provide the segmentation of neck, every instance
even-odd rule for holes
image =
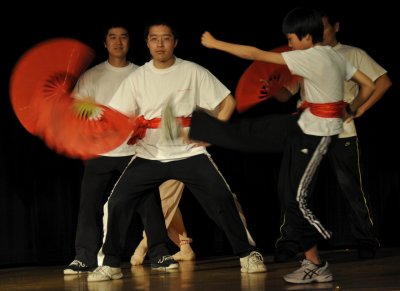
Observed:
[[[174,56],[169,59],[165,61],[159,61],[155,59],[153,59],[153,63],[154,67],[158,68],[159,69],[165,69],[170,67],[174,64],[176,59],[175,56]]]
[[[124,67],[128,65],[129,63],[126,58],[127,57],[122,58],[110,57],[109,56],[108,63],[115,67]]]

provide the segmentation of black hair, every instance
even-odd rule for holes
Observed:
[[[122,22],[118,21],[108,22],[104,27],[103,34],[103,41],[106,42],[107,37],[110,30],[114,28],[122,28],[126,30],[128,34],[129,37],[129,30],[126,24]]]
[[[170,28],[170,29],[175,40],[178,40],[179,38],[179,34],[171,23],[171,21],[168,21],[164,19],[158,18],[154,18],[150,20],[149,20],[145,26],[144,33],[144,39],[147,40],[150,28],[153,26],[164,25]]]
[[[305,8],[298,7],[290,11],[285,17],[282,24],[282,30],[284,34],[294,33],[300,40],[308,34],[310,34],[312,38],[313,43],[317,43],[323,41],[323,33],[324,29],[321,14],[317,11],[313,9]]]
[[[321,17],[326,17],[327,20],[330,25],[333,26],[340,21],[338,15],[332,10],[319,10]]]

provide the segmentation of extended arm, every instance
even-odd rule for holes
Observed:
[[[276,52],[264,51],[252,46],[248,46],[244,45],[230,43],[218,40],[212,36],[209,32],[204,32],[201,39],[202,44],[206,47],[220,50],[234,55],[241,58],[249,60],[261,61],[273,63],[278,64],[286,64],[281,54]]]

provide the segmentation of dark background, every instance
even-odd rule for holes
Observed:
[[[202,47],[200,43],[201,32],[208,29],[216,36],[228,41],[249,44],[265,49],[271,49],[287,43],[285,37],[281,32],[281,22],[287,12],[297,6],[302,6],[302,2],[259,2],[246,1],[236,6],[223,3],[218,4],[221,8],[215,10],[215,3],[197,2],[188,2],[187,7],[168,1],[160,3],[152,2],[146,9],[137,7],[138,3],[111,2],[103,7],[98,5],[83,9],[80,4],[69,2],[55,2],[51,5],[11,3],[11,9],[1,11],[2,51],[0,87],[0,125],[2,137],[0,143],[0,267],[21,265],[69,263],[74,255],[74,240],[79,200],[79,190],[83,169],[82,161],[61,156],[52,151],[38,138],[29,134],[21,125],[14,114],[10,102],[8,86],[12,69],[19,57],[32,46],[49,38],[70,37],[80,40],[92,47],[98,54],[93,64],[103,61],[107,56],[102,43],[103,28],[111,19],[119,19],[127,23],[131,33],[131,61],[140,65],[149,60],[148,51],[143,40],[143,28],[147,18],[154,15],[162,15],[176,24],[181,37],[175,55],[196,62],[207,68],[234,92],[237,81],[251,62],[239,59],[227,54]],[[342,43],[361,47],[388,71],[393,85],[384,98],[369,111],[367,115],[357,121],[364,168],[364,184],[370,195],[377,231],[383,247],[400,246],[400,240],[397,234],[400,209],[399,162],[398,121],[400,61],[396,44],[398,28],[398,12],[384,1],[378,1],[375,6],[350,7],[341,4],[331,7],[314,6],[308,2],[306,6],[335,9],[341,18],[341,31],[338,36]],[[279,206],[276,191],[276,180],[280,156],[276,155],[263,155],[243,154],[211,146],[210,150],[214,159],[242,204],[251,231],[258,245],[265,254],[271,254],[279,231]],[[328,166],[324,162],[313,202],[315,212],[334,233],[333,239],[321,243],[323,249],[355,246],[349,230],[345,212],[347,205],[343,202]],[[223,233],[208,218],[189,192],[185,192],[181,202],[181,208],[188,232],[194,240],[193,247],[198,257],[232,253]],[[293,110],[293,102],[283,105],[270,99],[244,113],[245,117],[276,112],[289,112]],[[141,226],[139,222],[133,229],[127,244],[127,258],[140,237]],[[239,119],[239,113],[232,116]]]

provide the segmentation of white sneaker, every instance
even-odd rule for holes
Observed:
[[[315,265],[315,264],[308,260],[304,259],[301,263],[301,267],[293,272],[284,276],[283,278],[286,282],[293,283],[303,284],[315,282],[332,282],[333,278],[332,274],[328,268],[328,261],[322,266]]]
[[[120,279],[124,276],[123,275],[121,269],[122,268],[115,268],[108,266],[98,266],[93,272],[88,275],[87,280],[89,282],[93,282],[104,281]]]
[[[265,265],[263,261],[263,257],[259,252],[253,251],[248,256],[241,258],[240,257],[241,271],[243,273],[262,273],[267,271],[267,267]]]

